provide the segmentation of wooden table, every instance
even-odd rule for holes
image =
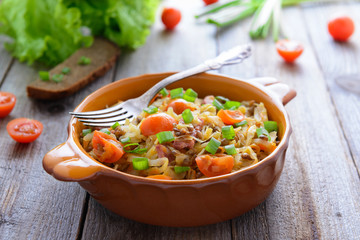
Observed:
[[[189,228],[171,228],[147,225],[123,218],[108,211],[91,198],[77,183],[68,183],[57,181],[42,169],[42,158],[46,152],[67,139],[66,125],[69,119],[68,112],[76,107],[83,98],[100,87],[122,78],[147,73],[184,70],[235,45],[250,41],[248,34],[250,19],[246,20],[225,29],[217,29],[213,26],[195,23],[193,16],[202,5],[201,1],[162,2],[163,5],[176,4],[183,14],[182,22],[174,32],[164,32],[158,16],[146,45],[136,51],[123,53],[115,67],[104,76],[74,95],[63,100],[52,102],[29,99],[26,95],[25,86],[37,77],[38,67],[30,67],[14,59],[1,46],[0,51],[0,90],[14,93],[19,101],[10,116],[0,120],[0,239],[234,239],[360,239],[360,96],[342,89],[333,80],[338,75],[360,72],[360,3],[325,4],[311,4],[286,9],[283,14],[286,31],[290,37],[304,43],[305,51],[294,65],[285,64],[277,54],[272,39],[253,41],[254,55],[243,64],[224,68],[220,72],[234,77],[247,78],[262,76],[273,76],[297,90],[298,96],[286,106],[294,129],[287,155],[284,170],[276,188],[266,201],[248,213],[231,220],[208,226]],[[38,140],[30,144],[15,143],[6,132],[6,125],[10,120],[19,117],[27,117],[42,121],[45,130]],[[326,24],[330,15],[339,9],[353,17],[358,28],[349,42],[341,44],[333,41],[327,32]]]

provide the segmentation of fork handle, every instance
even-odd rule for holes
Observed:
[[[172,83],[193,75],[204,72],[209,70],[213,70],[220,69],[222,66],[227,65],[239,63],[250,56],[251,56],[251,46],[247,44],[245,45],[240,45],[223,52],[216,57],[208,60],[203,63],[189,69],[179,72],[168,77],[162,80],[156,84],[137,99],[139,101],[141,100],[143,104],[147,106],[156,94],[163,88]]]

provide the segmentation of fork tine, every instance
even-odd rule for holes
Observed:
[[[115,105],[115,106],[100,110],[95,111],[81,112],[69,112],[70,115],[85,116],[91,116],[101,114],[105,114],[110,113],[119,110],[121,110],[123,105],[121,102],[121,104]]]
[[[118,122],[124,120],[128,118],[132,118],[134,116],[130,114],[126,114],[124,115],[118,116],[110,118],[98,119],[79,119],[80,122],[87,123],[103,123],[114,122]]]
[[[94,127],[110,127],[117,122],[110,122],[108,123],[84,123],[85,126]],[[122,121],[118,121],[120,125],[123,125],[125,123],[125,119]]]
[[[127,111],[124,110],[124,111],[119,110],[119,111],[112,112],[107,114],[103,114],[90,116],[78,115],[72,115],[75,117],[79,119],[95,119],[108,118],[122,115],[127,114]]]

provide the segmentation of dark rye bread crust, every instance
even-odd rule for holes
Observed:
[[[49,71],[51,76],[54,74],[60,74],[64,67],[69,67],[71,70],[69,74],[64,76],[62,81],[58,83],[51,81],[43,81],[38,79],[31,83],[27,87],[27,92],[28,96],[36,99],[53,100],[62,98],[71,95],[97,78],[104,75],[115,63],[120,53],[120,49],[114,44],[104,39],[96,38],[92,46],[88,48],[82,48],[77,51],[66,60]],[[88,65],[79,65],[77,61],[83,56],[90,58],[92,62]]]

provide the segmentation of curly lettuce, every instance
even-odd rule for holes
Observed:
[[[149,28],[154,21],[156,9],[160,0],[104,0],[100,1],[96,0],[3,0],[0,4],[0,34],[5,34],[12,38],[12,41],[5,43],[5,47],[17,58],[21,61],[25,61],[31,64],[35,61],[41,62],[51,66],[53,66],[63,61],[79,48],[83,46],[91,46],[93,36],[102,36],[107,38],[122,47],[126,47],[134,49],[144,44],[150,31]],[[85,26],[91,30],[91,36],[83,36],[81,29]]]

